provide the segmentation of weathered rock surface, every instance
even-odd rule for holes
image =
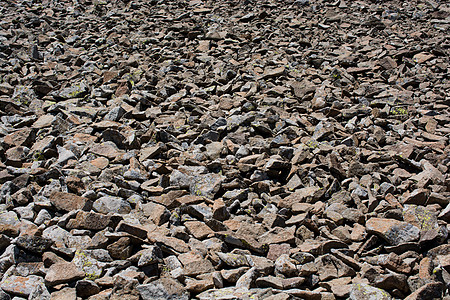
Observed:
[[[450,214],[450,111],[449,54],[450,4],[446,1],[244,0],[96,1],[2,1],[0,7],[0,227],[0,299],[134,299],[449,299],[450,265],[449,228]]]

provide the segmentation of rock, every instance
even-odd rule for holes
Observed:
[[[426,284],[404,299],[412,300],[417,299],[429,299],[440,298],[442,297],[443,285],[441,282],[431,282]]]
[[[143,226],[126,222],[122,220],[117,226],[116,229],[117,232],[124,232],[142,239],[145,239],[147,235],[147,231]]]
[[[217,254],[221,261],[227,265],[234,268],[242,266],[249,266],[247,259],[244,255],[235,254],[231,253],[224,253],[219,252],[215,253]]]
[[[215,232],[208,227],[208,226],[201,222],[195,221],[190,221],[184,223],[189,233],[193,235],[197,239],[201,240],[205,238],[209,235]]]
[[[297,267],[289,257],[288,255],[284,254],[277,258],[275,262],[275,268],[278,272],[287,276],[290,277],[296,276],[298,273]]]
[[[162,298],[169,299],[189,299],[189,295],[181,284],[174,280],[169,278],[162,278],[148,284],[138,285],[136,288],[143,300],[162,299]]]
[[[187,279],[186,282],[186,290],[192,293],[199,293],[212,288],[214,287],[214,283],[211,277],[210,279],[198,280]]]
[[[314,202],[315,197],[317,197],[317,192],[319,192],[321,188],[317,187],[306,187],[308,188],[303,188],[296,191],[294,193],[283,199],[282,199],[278,205],[281,207],[287,208],[291,208],[295,203],[310,202]]]
[[[97,155],[105,157],[109,159],[113,159],[120,155],[122,153],[121,152],[113,142],[108,141],[101,144],[97,144],[91,147],[90,152]]]
[[[424,189],[417,189],[403,199],[403,204],[412,204],[423,205],[426,203],[428,196],[428,190]]]
[[[88,94],[89,89],[85,82],[80,82],[82,83],[75,84],[71,86],[54,93],[53,95],[56,99],[60,99],[64,100],[74,98],[82,98]]]
[[[43,290],[46,290],[42,277],[32,275],[25,277],[13,275],[3,279],[0,286],[3,291],[22,297],[29,297],[38,287],[42,287]]]
[[[350,291],[350,299],[354,300],[359,299],[369,299],[373,300],[378,299],[384,299],[388,300],[392,299],[390,295],[385,291],[381,289],[362,283],[357,283],[352,285],[352,287]]]
[[[126,237],[122,237],[115,242],[108,245],[107,249],[112,257],[116,259],[126,259],[131,256],[132,249],[133,249],[130,238]]]
[[[245,273],[240,277],[236,283],[236,288],[243,288],[250,289],[254,283],[255,280],[258,274],[255,267],[252,267]]]
[[[195,255],[191,255],[191,253],[186,253],[179,256],[181,263],[182,261],[183,267],[183,273],[187,276],[193,277],[201,274],[213,272],[214,268],[212,264],[209,260],[205,259],[204,260],[201,256]]]
[[[100,277],[103,273],[103,269],[105,266],[105,262],[111,262],[112,260],[107,251],[102,249],[106,254],[101,258],[96,256],[94,250],[76,250],[72,262],[77,267],[85,274],[85,278],[90,280],[94,280]],[[101,259],[102,262],[98,260]]]
[[[251,297],[256,298],[265,297],[263,296],[267,293],[267,289],[251,289],[231,287],[228,287],[220,289],[214,289],[205,291],[196,296],[197,298],[202,300],[213,299],[244,299],[246,298],[251,299]]]
[[[143,211],[144,216],[145,216],[151,219],[155,224],[159,226],[169,221],[170,216],[170,212],[165,206],[149,202],[151,203],[146,203],[141,206]]]
[[[46,284],[52,286],[57,285],[63,283],[67,283],[84,277],[85,273],[81,270],[73,263],[66,262],[68,263],[58,263],[51,265],[45,277]]]
[[[104,196],[94,201],[93,205],[93,209],[98,212],[104,214],[111,213],[126,214],[130,212],[131,210],[131,205],[126,201],[118,197],[106,196]]]
[[[98,213],[93,212],[89,212],[79,211],[74,219],[70,219],[65,228],[72,229],[77,229],[98,230],[102,230],[106,228],[111,222],[111,217]]]
[[[100,288],[95,282],[88,280],[78,280],[75,286],[77,296],[82,297],[88,297],[99,293],[101,289]]]
[[[50,246],[53,244],[53,241],[49,239],[40,237],[38,236],[21,236],[16,239],[16,245],[29,251],[34,253],[41,254],[51,247]]]
[[[398,245],[406,242],[417,241],[419,238],[420,230],[416,227],[408,223],[392,219],[372,218],[366,222],[366,230],[369,232],[375,233],[384,239],[392,245]]]
[[[355,271],[350,267],[332,255],[328,254],[320,257],[316,259],[315,263],[318,269],[318,273],[320,281],[325,281],[331,279],[352,276],[355,274]]]
[[[51,299],[56,299],[60,300],[67,299],[73,300],[77,299],[77,295],[76,290],[75,288],[71,288],[67,287],[57,291],[56,291],[51,294]]]
[[[58,209],[65,211],[71,211],[79,209],[85,210],[89,210],[91,205],[90,201],[86,198],[75,195],[76,194],[55,191],[51,193],[49,198],[50,202]]]
[[[448,204],[444,210],[442,210],[438,217],[438,218],[443,220],[447,222],[450,222],[449,219],[450,221],[450,204]]]
[[[138,252],[139,256],[138,265],[140,267],[151,265],[157,263],[161,260],[162,256],[161,252],[159,248],[153,246],[152,248],[142,250]]]
[[[337,278],[326,282],[325,281],[323,285],[336,296],[339,297],[349,297],[352,286],[351,283],[351,277],[343,277],[341,278]]]

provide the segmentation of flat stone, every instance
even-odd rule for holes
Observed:
[[[372,300],[376,300],[380,299],[384,300],[388,300],[392,299],[390,295],[385,291],[379,288],[374,287],[367,284],[361,283],[357,283],[352,285],[352,287],[350,291],[350,299],[353,300],[365,299]]]
[[[53,292],[51,295],[51,299],[58,300],[76,300],[77,298],[77,293],[75,288],[66,287],[58,291]]]
[[[80,209],[85,210],[91,209],[90,208],[91,203],[87,198],[79,196],[75,194],[55,191],[50,194],[49,200],[58,210],[69,211],[67,212]]]
[[[106,214],[111,213],[126,214],[130,212],[131,210],[131,205],[126,201],[121,198],[117,197],[109,196],[105,196],[96,200],[93,204],[93,209],[100,213]]]
[[[221,260],[222,261],[227,265],[231,267],[235,268],[243,266],[249,266],[247,259],[244,255],[235,254],[231,253],[225,253],[217,252],[217,254]]]
[[[170,211],[163,205],[158,204],[156,203],[150,202],[148,203],[142,204],[141,208],[143,213],[145,217],[147,217],[157,225],[160,226],[168,221],[169,221],[170,215]]]
[[[417,241],[419,238],[420,233],[420,229],[408,223],[399,221],[394,219],[370,218],[366,223],[366,230],[369,232],[375,233],[384,239],[392,245],[398,245],[403,243]]]
[[[105,157],[109,159],[113,159],[123,153],[121,152],[113,142],[105,142],[101,144],[95,144],[95,145],[91,147],[90,152],[97,155]]]
[[[96,230],[96,231],[105,229],[109,225],[111,221],[111,217],[103,214],[92,212],[79,211],[74,219],[70,219],[66,226],[67,229],[79,229]]]
[[[52,286],[77,280],[85,277],[85,273],[81,270],[73,263],[68,262],[66,263],[58,263],[51,265],[45,277],[46,284]]]
[[[16,239],[16,243],[18,246],[27,250],[34,253],[41,254],[51,247],[50,246],[53,244],[53,241],[49,239],[37,236],[21,236]]]
[[[161,278],[148,284],[138,285],[136,288],[143,300],[148,300],[171,299],[189,300],[189,295],[183,286],[178,282],[172,279],[168,278]]]
[[[286,208],[291,208],[294,204],[298,203],[307,202],[313,202],[315,194],[319,191],[321,191],[319,187],[312,186],[314,187],[308,187],[297,190],[292,194],[281,200],[278,204],[279,207]]]
[[[26,277],[13,275],[3,279],[1,285],[1,289],[9,293],[22,297],[27,297],[39,286],[46,289],[42,278],[37,276],[31,275]]]
[[[426,284],[405,298],[405,300],[409,300],[430,299],[438,299],[442,297],[443,290],[444,288],[444,284],[440,282],[431,282]]]
[[[215,232],[203,222],[195,221],[189,221],[184,223],[189,233],[190,233],[196,238],[201,240],[205,238],[209,235]]]

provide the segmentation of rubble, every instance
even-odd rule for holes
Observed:
[[[3,1],[0,10],[0,273],[0,299],[9,299],[277,299],[430,299],[450,297],[450,247],[448,240],[450,213],[450,121],[449,44],[450,5],[444,1],[328,1],[324,0],[142,1],[18,1]]]

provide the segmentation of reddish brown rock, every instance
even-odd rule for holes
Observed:
[[[51,193],[49,198],[51,203],[58,209],[65,211],[71,211],[79,209],[85,209],[83,210],[89,209],[92,204],[87,198],[79,196],[75,194],[56,191]]]
[[[51,265],[45,277],[45,280],[48,285],[52,286],[73,281],[84,277],[85,273],[81,270],[74,264],[69,262],[64,263],[56,263]]]

